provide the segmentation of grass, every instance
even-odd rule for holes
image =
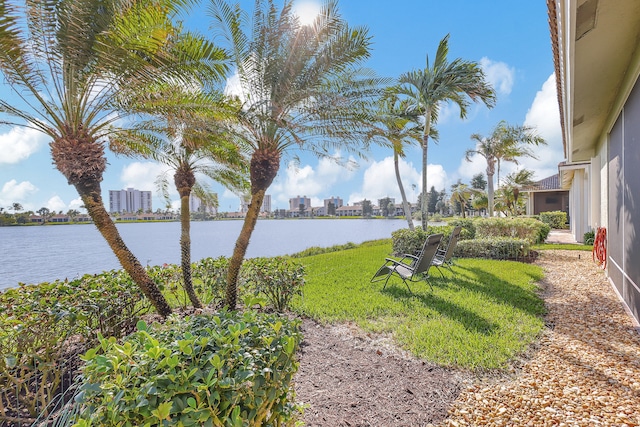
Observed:
[[[426,282],[412,283],[410,292],[399,278],[393,277],[383,291],[383,282],[370,283],[370,279],[391,251],[390,240],[367,243],[351,249],[308,256],[299,260],[305,265],[307,281],[303,296],[294,302],[294,310],[323,323],[352,321],[366,331],[391,334],[398,344],[415,355],[443,366],[467,368],[476,370],[505,369],[514,357],[524,352],[540,333],[543,327],[544,304],[538,293],[537,283],[543,276],[541,268],[535,265],[514,262],[474,259],[458,259],[452,273],[445,269],[445,279],[435,269],[431,270],[433,291]]]
[[[532,246],[531,249],[536,250],[547,250],[551,249],[562,250],[575,250],[588,251],[592,251],[594,245],[574,244],[570,244],[548,243],[543,244],[537,244]]]

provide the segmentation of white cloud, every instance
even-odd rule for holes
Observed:
[[[523,158],[521,163],[525,168],[535,171],[535,179],[542,179],[555,174],[558,172],[557,166],[564,158],[564,153],[559,115],[559,111],[556,90],[555,74],[551,74],[549,78],[545,81],[540,91],[538,91],[532,104],[526,115],[524,123],[525,125],[534,127],[537,131],[547,142],[547,146],[542,146],[534,150],[539,160]]]
[[[480,65],[484,72],[487,80],[494,88],[497,93],[507,95],[511,93],[513,87],[515,70],[503,62],[495,62],[484,56],[480,61]]]
[[[15,203],[21,203],[25,209],[24,203],[29,196],[37,192],[39,190],[33,184],[28,181],[24,181],[19,183],[14,179],[4,183],[0,192],[0,206],[5,208]]]
[[[155,182],[160,174],[167,170],[167,166],[152,162],[134,162],[124,167],[121,174],[120,179],[124,184],[124,189],[129,188],[134,188],[141,191],[150,191],[156,195],[156,187]],[[173,183],[173,177],[170,172],[167,177],[169,181],[169,186],[170,194],[178,194]],[[118,189],[109,189],[113,191]]]
[[[45,203],[45,207],[49,209],[51,213],[55,212],[56,213],[60,211],[61,211],[66,214],[67,208],[67,207],[63,200],[58,196],[57,195],[52,197]]]
[[[471,161],[467,161],[464,157],[461,160],[460,165],[457,172],[463,182],[468,182],[475,175],[482,173],[486,177],[486,159],[480,155],[475,154],[470,157]]]
[[[374,162],[364,171],[362,189],[349,195],[348,201],[349,205],[364,199],[371,200],[375,203],[380,199],[386,197],[395,198],[397,204],[401,202],[401,197],[395,173],[395,169],[393,163],[393,157],[389,156],[378,162]],[[399,166],[401,178],[405,193],[409,202],[415,203],[421,190],[421,171],[410,162],[408,162],[404,159],[399,159]],[[427,187],[434,186],[439,190],[445,187],[447,180],[447,175],[442,165],[429,164],[427,168]]]
[[[339,183],[342,184],[352,179],[355,174],[354,170],[341,165],[330,159],[325,158],[321,158],[315,168],[310,165],[298,166],[293,162],[290,162],[285,170],[281,173],[268,192],[273,195],[274,201],[278,202],[279,206],[283,205],[288,207],[289,199],[298,196],[306,196],[311,198],[313,206],[322,205],[324,199],[332,196],[341,196],[333,193],[333,186]],[[335,153],[336,158],[340,156],[340,153]],[[348,160],[353,161],[352,157]]]
[[[82,208],[80,207],[85,205],[81,198],[77,198],[72,200],[71,201],[68,206],[68,209],[73,209],[77,210],[81,212],[86,212],[86,208]]]
[[[39,150],[45,143],[47,137],[42,133],[33,129],[22,127],[14,127],[6,133],[0,135],[0,164],[13,164],[18,163],[26,159]]]

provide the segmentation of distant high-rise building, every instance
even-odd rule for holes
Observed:
[[[263,202],[261,206],[260,212],[265,213],[270,213],[271,211],[271,195],[266,194],[264,197]],[[248,212],[248,205],[249,207],[250,200],[246,200],[242,197],[240,197],[240,212],[244,213]]]
[[[132,188],[128,188],[125,190],[109,190],[109,212],[121,212],[135,213],[141,210],[143,212],[148,212],[152,211],[152,195],[151,191],[142,191]]]
[[[297,196],[297,197],[289,199],[290,206],[290,210],[293,211],[298,211],[301,209],[301,205],[303,210],[305,210],[310,207],[311,207],[311,201],[309,197],[303,196],[304,197]]]
[[[191,193],[189,200],[189,206],[190,212],[198,212],[201,208],[203,205],[201,199],[196,196],[192,194]],[[206,208],[206,212],[213,215],[217,214],[217,208],[216,208],[212,206],[207,206]]]
[[[325,213],[326,213],[330,215],[336,215],[335,210],[340,207],[344,206],[343,200],[341,198],[332,196],[331,198],[325,199],[324,200],[324,205]],[[330,208],[330,204],[334,205],[332,206],[334,207]]]
[[[271,195],[266,194],[264,197],[262,205],[260,211],[264,213],[269,213],[272,211],[271,206]]]

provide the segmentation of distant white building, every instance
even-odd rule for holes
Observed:
[[[292,211],[296,211],[305,210],[311,207],[311,201],[309,197],[303,196],[304,197],[297,196],[297,197],[289,199],[290,208],[288,208]],[[302,210],[301,208],[302,205]]]
[[[152,191],[142,191],[132,188],[128,188],[125,190],[109,190],[109,212],[121,212],[135,213],[140,210],[143,212],[148,212],[152,211]]]
[[[269,213],[272,211],[271,204],[271,195],[266,194],[263,201],[260,212],[265,213]]]
[[[192,194],[191,193],[189,200],[189,206],[190,212],[197,212],[201,209],[202,203],[201,199],[196,196]],[[214,215],[217,214],[217,208],[212,206],[207,206],[206,211],[210,214]]]

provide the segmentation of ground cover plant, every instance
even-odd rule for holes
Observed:
[[[340,322],[353,322],[366,331],[391,334],[398,344],[415,355],[441,365],[482,370],[506,367],[513,358],[525,351],[530,343],[535,340],[543,327],[544,304],[538,293],[536,282],[542,279],[542,271],[538,266],[518,262],[478,259],[457,259],[452,272],[445,272],[445,278],[439,277],[437,272],[432,272],[433,292],[426,283],[412,284],[412,295],[398,279],[392,279],[384,291],[381,283],[370,283],[370,278],[392,251],[391,243],[387,240],[344,251],[328,253],[303,258],[307,279],[303,297],[293,300],[294,311],[323,323]]]

